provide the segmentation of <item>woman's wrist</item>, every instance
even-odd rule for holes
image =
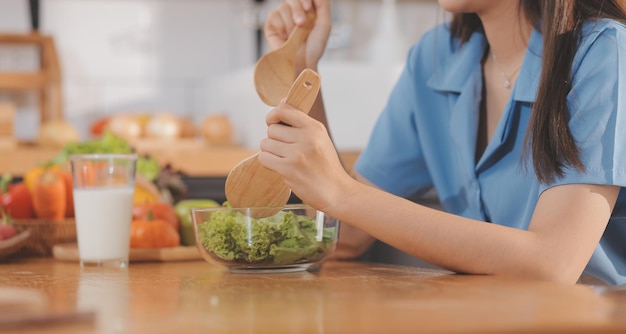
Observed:
[[[307,64],[303,66],[296,66],[296,73],[300,73],[304,70],[306,69],[310,69],[314,71],[319,73],[318,68],[318,64],[316,63],[314,64]]]

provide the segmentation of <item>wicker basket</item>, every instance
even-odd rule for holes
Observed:
[[[51,256],[53,246],[62,243],[74,243],[77,241],[75,219],[66,219],[58,221],[54,221],[42,219],[31,219],[27,220],[16,220],[12,223],[20,230],[30,230],[30,237],[28,241],[16,254],[18,256]]]

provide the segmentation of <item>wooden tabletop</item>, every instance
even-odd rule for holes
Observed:
[[[126,271],[92,268],[81,269],[77,263],[40,259],[16,259],[0,265],[0,288],[20,288],[41,292],[47,300],[45,311],[57,314],[76,313],[74,322],[58,321],[54,324],[20,327],[21,333],[322,333],[626,333],[626,291],[583,285],[571,286],[486,276],[456,275],[450,273],[425,269],[356,262],[326,262],[319,271],[283,274],[234,274],[203,261],[132,263]]]

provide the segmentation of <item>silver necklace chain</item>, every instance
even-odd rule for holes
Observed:
[[[521,68],[521,64],[509,75],[507,75],[503,68],[498,61],[495,55],[491,50],[490,54],[495,64],[498,68],[502,76],[504,77],[505,81],[504,86],[506,89],[510,89],[512,85],[511,81],[512,81],[513,78]]]

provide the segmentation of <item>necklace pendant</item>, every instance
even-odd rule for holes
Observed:
[[[504,84],[504,86],[506,89],[510,89],[511,88],[511,84],[510,80],[506,80]]]

